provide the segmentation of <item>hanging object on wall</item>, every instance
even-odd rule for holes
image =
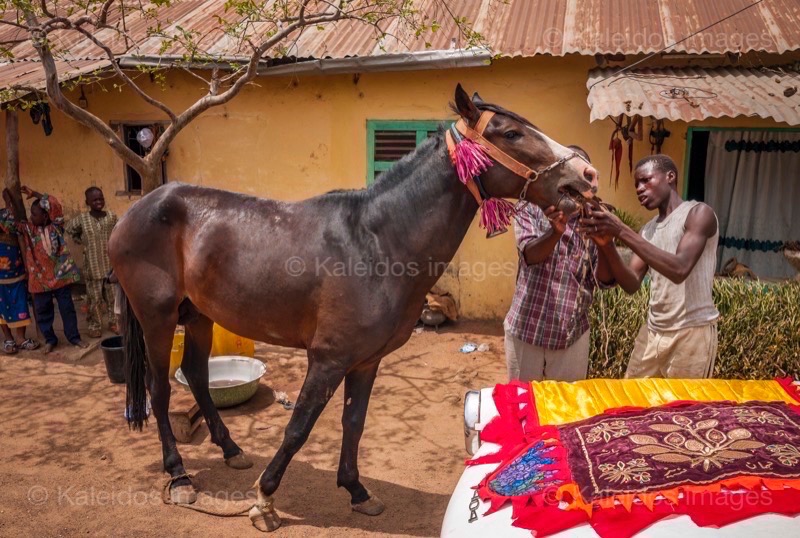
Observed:
[[[649,140],[651,144],[651,154],[660,154],[662,151],[662,146],[665,139],[670,136],[671,132],[665,129],[663,119],[658,119],[652,123],[649,135]]]
[[[642,117],[636,114],[632,119],[630,116],[626,117],[626,123],[624,127],[622,127],[622,137],[627,142],[628,146],[629,173],[632,174],[633,166],[633,144],[634,140],[643,141]]]
[[[136,136],[137,141],[146,151],[150,148],[154,140],[154,134],[152,130],[147,127],[142,128],[144,129],[139,130]]]
[[[619,120],[611,118],[615,125],[615,128],[611,135],[609,145],[609,149],[611,153],[611,171],[609,177],[609,183],[612,184],[611,180],[614,176],[614,180],[613,184],[615,189],[618,189],[620,168],[622,153],[622,141],[620,137],[624,115],[620,115]],[[616,166],[616,176],[614,171]]]
[[[48,103],[41,101],[31,106],[29,113],[34,124],[37,125],[41,122],[45,135],[48,136],[53,132],[53,128],[50,116],[50,108]]]

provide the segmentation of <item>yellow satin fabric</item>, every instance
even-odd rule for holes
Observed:
[[[754,381],[707,379],[690,380],[650,378],[646,379],[593,379],[571,383],[551,381],[531,382],[540,423],[556,425],[582,420],[600,414],[608,409],[627,406],[652,407],[679,400],[704,401],[733,401],[739,403],[749,401],[775,401],[796,404],[790,395],[775,381]]]

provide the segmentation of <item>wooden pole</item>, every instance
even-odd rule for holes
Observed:
[[[25,219],[25,211],[20,190],[19,161],[19,143],[18,118],[16,110],[7,107],[5,111],[6,127],[6,143],[7,171],[5,181],[5,186],[11,192],[13,203],[13,213],[18,222]]]

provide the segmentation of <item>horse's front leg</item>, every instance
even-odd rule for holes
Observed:
[[[346,488],[351,496],[352,510],[369,515],[380,515],[386,506],[375,496],[371,494],[360,482],[357,462],[359,444],[364,428],[368,404],[380,361],[379,360],[350,372],[345,376],[345,403],[342,416],[343,436],[341,454],[337,478],[337,486]]]
[[[308,371],[291,418],[285,430],[283,441],[277,452],[257,482],[258,490],[258,504],[251,509],[249,516],[255,527],[262,531],[272,531],[277,529],[282,522],[274,509],[272,494],[277,490],[286,469],[292,458],[306,441],[316,421],[344,378],[345,368],[344,363],[328,359],[310,350]]]
[[[211,398],[209,388],[208,360],[212,344],[213,328],[213,321],[203,315],[199,315],[185,325],[185,338],[184,353],[181,366],[182,371],[186,377],[194,397],[205,419],[213,442],[222,448],[226,464],[235,469],[246,469],[252,467],[252,462],[232,439]]]

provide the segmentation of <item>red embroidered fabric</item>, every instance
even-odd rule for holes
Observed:
[[[494,394],[499,416],[484,429],[481,438],[501,445],[499,452],[467,463],[503,462],[477,486],[480,497],[491,504],[487,515],[511,502],[513,525],[535,531],[537,536],[545,536],[588,522],[601,537],[630,537],[660,519],[673,514],[686,514],[699,526],[721,526],[763,513],[800,514],[800,407],[777,402],[715,403],[678,402],[654,408],[619,409],[586,420],[559,426],[539,426],[532,394],[523,384],[497,385]],[[797,387],[781,384],[788,390]]]

